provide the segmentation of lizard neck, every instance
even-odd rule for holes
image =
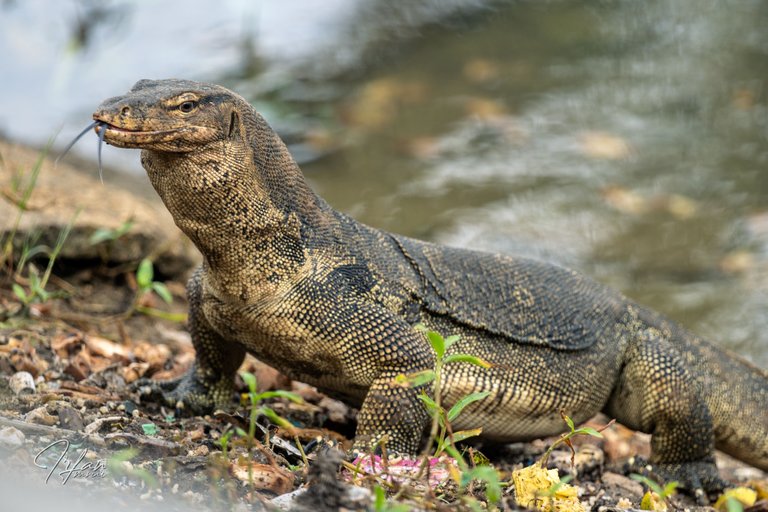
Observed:
[[[216,142],[189,153],[171,153],[142,150],[142,162],[154,187],[172,215],[176,224],[191,240],[203,255],[208,279],[216,294],[226,298],[245,302],[275,291],[304,265],[311,240],[321,240],[338,223],[329,206],[312,191],[284,144],[260,116],[251,114],[250,119],[244,118],[244,133],[258,133],[257,137]]]

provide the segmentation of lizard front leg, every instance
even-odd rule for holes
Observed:
[[[152,393],[158,393],[167,404],[190,413],[201,414],[210,412],[215,408],[225,408],[231,405],[235,374],[245,356],[245,350],[242,345],[224,338],[211,328],[201,309],[202,299],[201,266],[188,281],[187,288],[189,307],[188,327],[196,354],[195,362],[190,370],[180,378],[165,382],[143,381],[142,385],[149,384]]]
[[[404,320],[376,302],[368,300],[361,296],[345,296],[332,301],[321,301],[311,312],[303,311],[301,323],[319,336],[312,343],[316,356],[320,356],[324,346],[340,360],[341,375],[335,376],[341,388],[356,387],[367,388],[358,417],[354,449],[367,452],[386,437],[386,445],[390,450],[407,453],[417,453],[428,419],[428,412],[418,396],[420,389],[401,385],[394,381],[399,374],[408,374],[434,367],[434,354],[423,336]]]

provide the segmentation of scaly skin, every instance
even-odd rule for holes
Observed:
[[[414,390],[393,385],[394,376],[433,367],[434,355],[425,339],[411,327],[420,322],[442,333],[462,335],[451,351],[472,353],[494,363],[490,371],[459,363],[445,367],[445,403],[450,405],[468,392],[488,390],[490,397],[467,408],[454,427],[482,427],[485,437],[506,441],[533,439],[562,432],[561,409],[579,423],[602,411],[630,427],[652,434],[653,464],[662,475],[682,481],[690,490],[716,490],[722,486],[713,459],[715,446],[759,468],[768,469],[768,374],[572,270],[536,261],[441,246],[387,233],[361,224],[331,208],[311,190],[281,140],[245,100],[223,87],[180,80],[140,81],[126,95],[106,100],[93,116],[105,124],[105,140],[115,146],[142,149],[141,160],[152,183],[179,226],[201,251],[205,262],[189,282],[190,329],[198,357],[192,371],[165,395],[171,403],[181,402],[195,413],[230,404],[233,376],[247,351],[295,379],[307,382],[360,407],[355,447],[366,448],[386,434],[390,449],[415,453],[429,419]]]

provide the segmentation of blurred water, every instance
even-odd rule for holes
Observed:
[[[116,2],[11,2],[0,9],[0,57],[3,61],[0,130],[15,138],[39,143],[63,122],[71,134],[87,122],[94,106],[103,98],[125,91],[138,78],[176,76],[221,82],[245,94],[291,142],[314,186],[331,204],[374,226],[452,244],[538,256],[575,267],[742,353],[764,367],[768,367],[768,119],[765,82],[768,71],[768,3],[753,0],[715,2],[710,0],[497,2],[426,0],[395,4],[381,0],[288,0],[281,2],[170,2],[160,4]],[[87,44],[73,51],[75,13],[94,19],[93,8],[102,18],[87,29]],[[136,153],[113,151],[106,158],[138,170]]]

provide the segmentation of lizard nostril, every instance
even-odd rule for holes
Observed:
[[[131,108],[128,106],[124,106],[121,110],[121,115],[126,116],[126,115],[130,114]]]

